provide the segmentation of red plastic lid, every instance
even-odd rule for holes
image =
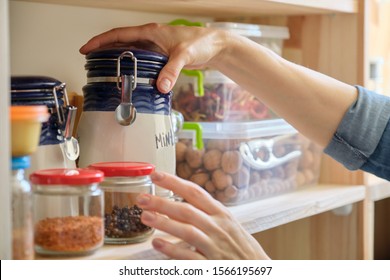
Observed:
[[[60,169],[51,169],[39,170],[35,172],[30,175],[30,179],[31,183],[35,184],[46,185],[73,185],[73,186],[89,184],[102,182],[104,179],[104,173],[100,171],[96,170],[76,168],[74,169],[58,168]]]
[[[155,170],[155,165],[143,162],[100,162],[92,164],[87,168],[89,168],[102,171],[106,177],[125,177],[144,176],[149,175]]]

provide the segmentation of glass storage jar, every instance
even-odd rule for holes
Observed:
[[[31,154],[31,165],[25,174],[30,174],[36,170],[40,170],[50,168],[75,168],[76,164],[75,160],[79,157],[79,148],[78,141],[72,135],[77,109],[75,106],[70,105],[66,89],[66,84],[54,78],[45,76],[11,76],[11,101],[12,107],[27,106],[45,106],[48,113],[48,119],[42,122],[39,139],[39,144],[35,153]]]
[[[103,181],[105,175],[101,172],[96,170],[80,169],[47,169],[45,170],[39,170],[30,175],[30,179],[33,189],[34,223],[34,230],[35,252],[44,255],[85,255],[90,254],[103,245],[104,239],[103,208],[103,193],[98,184]]]
[[[153,233],[154,229],[143,224],[140,220],[142,209],[136,205],[136,198],[139,194],[144,193],[154,194],[155,188],[149,176],[154,169],[154,165],[148,163],[138,162],[103,162],[90,165],[89,168],[96,169],[104,172],[105,178],[101,185],[104,195],[105,238],[105,244],[123,244],[143,242],[149,238]]]
[[[30,156],[26,156],[22,157],[12,157],[12,175],[11,179],[12,193],[12,241],[13,239],[12,248],[12,258],[19,260],[28,260],[34,258],[34,246],[32,212],[32,195],[30,183],[25,179],[24,170],[30,166]]]

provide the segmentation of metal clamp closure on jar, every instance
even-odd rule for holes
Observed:
[[[78,140],[73,137],[72,135],[76,117],[77,107],[70,105],[69,99],[67,94],[66,85],[67,84],[63,83],[61,85],[53,87],[53,95],[55,100],[56,108],[58,116],[58,120],[60,127],[64,127],[64,128],[61,132],[64,139],[64,152],[69,160],[76,160],[79,156],[80,150],[79,152],[79,147]],[[65,108],[62,110],[60,110],[57,93],[58,89],[62,89],[64,93],[65,104]],[[68,112],[66,118],[64,111]],[[63,125],[66,120],[65,126]]]
[[[121,103],[117,107],[115,111],[116,115],[116,120],[120,125],[127,126],[131,124],[135,121],[136,117],[136,109],[132,102],[132,92],[136,89],[137,83],[137,59],[131,51],[125,51],[118,57],[117,64],[117,87],[121,92]],[[121,60],[125,57],[130,57],[134,63],[134,75],[121,75]]]

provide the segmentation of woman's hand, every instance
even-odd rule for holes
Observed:
[[[210,196],[207,192],[197,185],[191,182],[169,174],[158,172],[152,174],[153,182],[159,186],[163,187],[172,191],[179,196],[183,197],[186,202],[178,202],[167,200],[168,199],[146,194],[142,194],[138,196],[137,201],[138,205],[144,209],[140,220],[146,225],[168,233],[186,242],[191,246],[185,247],[178,244],[173,244],[161,238],[155,238],[152,242],[155,249],[174,259],[270,259],[255,239],[247,232],[243,228],[231,215],[227,208]]]
[[[182,68],[191,69],[202,69],[203,67],[212,65],[213,61],[217,59],[219,53],[225,48],[226,44],[222,43],[225,38],[229,37],[229,33],[208,28],[180,26],[174,26],[152,23],[140,26],[116,28],[96,36],[89,40],[85,45],[80,48],[81,54],[86,54],[92,51],[103,48],[124,46],[128,47],[133,46],[156,51],[169,56],[169,60],[165,67],[160,72],[157,82],[158,89],[163,93],[169,92],[175,83],[179,75]]]

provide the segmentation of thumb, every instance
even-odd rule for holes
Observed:
[[[177,80],[184,65],[180,60],[181,59],[169,59],[167,63],[161,70],[157,80],[157,86],[158,90],[162,93],[167,93],[172,90],[173,87]]]

